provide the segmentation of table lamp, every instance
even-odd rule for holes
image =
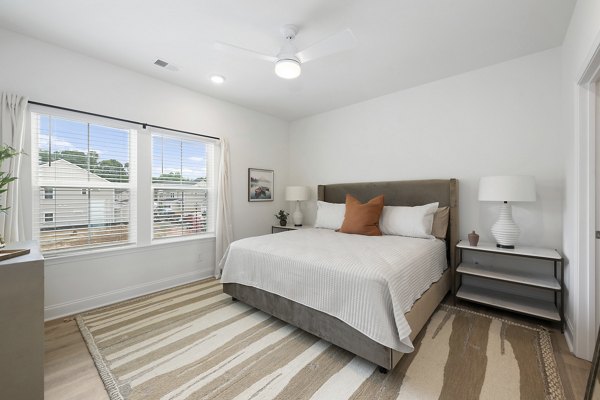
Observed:
[[[287,186],[285,193],[285,199],[288,201],[296,201],[296,208],[293,214],[292,213],[293,221],[295,226],[302,226],[302,222],[303,216],[300,207],[300,201],[305,201],[309,199],[310,192],[308,187],[302,186]]]
[[[520,229],[513,220],[511,205],[507,202],[532,202],[536,200],[535,183],[534,177],[530,176],[489,176],[480,178],[479,187],[479,201],[499,201],[503,202],[498,219],[492,227],[491,230],[499,248],[514,249],[516,243],[520,233]]]

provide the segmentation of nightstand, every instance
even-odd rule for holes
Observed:
[[[468,242],[463,240],[457,244],[458,257],[454,272],[453,288],[454,300],[458,299],[486,305],[560,323],[562,332],[564,328],[564,259],[556,250],[543,248],[518,246],[514,249],[504,249],[496,247],[494,243],[481,243],[477,246],[471,246]],[[473,285],[463,284],[462,276],[469,276],[521,285],[524,293],[529,288],[536,288],[551,291],[553,295],[554,301],[546,301],[525,296],[509,294],[494,290],[480,288]],[[486,253],[521,259],[524,268],[513,270],[504,270],[493,266],[463,262],[463,255],[465,251]],[[535,269],[544,268],[542,264],[532,266],[526,262],[533,260],[540,260],[548,263],[548,268],[553,268],[553,277],[549,274],[541,274]]]
[[[298,227],[293,225],[282,226],[278,225],[272,225],[272,234],[275,233],[280,233],[282,232],[294,230],[303,229],[313,228],[313,226],[309,225],[303,225]]]

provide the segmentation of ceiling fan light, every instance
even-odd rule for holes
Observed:
[[[289,59],[281,59],[276,62],[275,67],[275,72],[278,77],[285,79],[294,79],[301,75],[301,67],[299,62],[295,60]]]

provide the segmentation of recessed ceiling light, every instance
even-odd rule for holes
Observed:
[[[220,75],[212,75],[210,78],[213,83],[219,85],[224,83],[226,78]]]

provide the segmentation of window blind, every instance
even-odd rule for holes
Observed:
[[[185,137],[180,135],[153,130],[152,137],[152,180],[153,202],[153,240],[203,234],[214,232],[213,214],[215,193],[214,186],[214,162],[215,142],[209,139]]]
[[[136,130],[110,121],[89,120],[32,112],[32,142],[34,201],[34,232],[44,253],[57,251],[134,243],[136,237],[132,216],[135,188],[135,150]]]

